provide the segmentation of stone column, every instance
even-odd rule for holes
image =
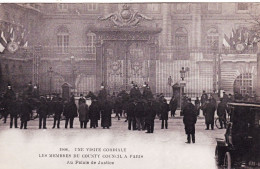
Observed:
[[[169,27],[168,24],[169,26],[170,17],[170,13],[169,6],[171,6],[167,3],[162,3],[162,16],[163,14],[162,21],[162,46],[164,47],[168,45],[168,39],[170,38],[168,34],[169,30],[168,32]]]
[[[192,7],[192,47],[195,48],[200,48],[201,46],[201,5],[200,3],[196,3],[191,5]]]

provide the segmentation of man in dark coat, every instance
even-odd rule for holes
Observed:
[[[98,125],[98,119],[100,118],[99,115],[100,115],[99,112],[100,111],[98,102],[97,101],[95,97],[92,101],[92,102],[89,108],[90,125],[90,128],[96,128]]]
[[[137,99],[137,103],[135,109],[135,113],[134,113],[136,120],[137,129],[140,131],[144,127],[142,122],[144,117],[144,106],[142,101],[141,100],[140,98],[138,101]]]
[[[13,120],[14,122],[14,124],[15,128],[19,128],[17,126],[17,122],[18,114],[20,110],[20,104],[21,104],[19,100],[13,100],[10,105],[11,107],[8,108],[10,112],[10,128],[12,128],[13,124]]]
[[[155,105],[153,100],[148,100],[147,107],[145,111],[145,119],[147,131],[146,133],[153,133],[154,131],[154,122],[156,114]]]
[[[68,124],[69,121],[70,123],[70,128],[74,128],[73,127],[74,118],[78,116],[77,111],[77,106],[76,106],[74,97],[73,95],[70,99],[70,102],[67,103],[64,108],[64,115],[66,119],[65,124],[65,128],[67,128]]]
[[[209,125],[211,125],[211,128],[213,131],[214,127],[214,116],[216,108],[216,107],[212,101],[211,100],[207,100],[205,105],[203,107],[203,111],[205,114],[204,113],[205,119],[205,123],[207,127],[206,130],[209,130]]]
[[[32,111],[32,108],[30,104],[29,103],[28,98],[25,98],[22,102],[21,107],[20,114],[21,112],[20,116],[21,124],[20,129],[23,129],[24,126],[24,129],[27,129],[27,121],[31,120],[30,119],[30,115]]]
[[[136,104],[135,100],[131,99],[128,103],[126,110],[128,123],[128,130],[132,130],[131,129],[132,126],[133,130],[136,130],[136,125],[135,114],[135,110]]]
[[[78,110],[79,116],[80,126],[82,129],[84,125],[84,128],[87,128],[87,123],[89,120],[89,112],[88,105],[83,101],[79,101],[79,106]]]
[[[191,137],[189,136],[192,136],[192,142],[195,143],[195,125],[197,120],[197,116],[195,106],[191,103],[191,99],[189,98],[188,97],[187,103],[184,108],[183,111],[183,122],[185,126],[185,131],[187,135],[187,142],[185,143],[190,143],[191,141]]]
[[[166,100],[167,99],[164,99],[162,104],[161,105],[161,118],[162,122],[161,125],[161,129],[164,129],[164,123],[165,125],[165,129],[168,129],[168,118],[169,106]]]
[[[63,111],[63,103],[61,98],[58,98],[58,100],[54,102],[54,119],[53,128],[55,128],[56,124],[57,121],[57,128],[60,128],[60,123],[61,115]]]
[[[220,101],[221,101],[218,105],[217,112],[217,116],[218,114],[221,130],[223,127],[223,122],[224,124],[225,129],[226,127],[226,123],[224,122],[226,119],[226,114],[228,109],[227,105],[223,100],[221,97]]]
[[[175,111],[177,110],[178,102],[174,95],[173,95],[170,101],[169,106],[171,113],[171,117],[175,116]]]
[[[5,111],[3,111],[4,121],[4,123],[6,123],[7,118],[10,113],[11,113],[13,99],[14,101],[16,97],[14,91],[12,90],[12,86],[9,84],[8,83],[7,89],[4,95],[3,102],[3,106]]]
[[[48,107],[46,99],[43,97],[41,97],[40,100],[41,101],[40,105],[38,109],[39,117],[39,129],[41,129],[43,123],[43,129],[46,129],[46,120],[48,112]]]
[[[106,105],[104,109],[104,110],[101,111],[101,127],[103,127],[103,129],[108,128],[108,130],[111,125],[111,120],[112,108],[108,100],[107,102],[106,100],[105,105]]]

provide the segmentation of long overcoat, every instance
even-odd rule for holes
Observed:
[[[32,108],[28,101],[23,101],[21,105],[20,115],[20,119],[22,122],[29,121],[30,119],[30,115],[32,111]]]
[[[100,119],[99,115],[100,117],[100,110],[99,105],[97,101],[93,101],[90,106],[89,109],[89,116],[90,120],[94,120],[93,121]]]
[[[77,111],[77,107],[75,103],[74,102],[70,102],[66,104],[64,108],[64,116],[67,118],[74,118],[78,116]]]
[[[176,98],[172,98],[170,101],[169,105],[170,111],[176,111],[178,104],[178,102]]]
[[[103,111],[101,111],[101,127],[110,127],[112,125],[111,122],[112,107],[108,101],[107,100],[106,105]]]
[[[88,105],[86,103],[82,102],[79,104],[78,112],[79,114],[79,121],[84,122],[88,122],[89,120],[89,112]]]
[[[187,103],[185,107],[183,109],[183,122],[185,126],[185,130],[186,134],[195,134],[195,126],[197,119],[196,110],[195,106],[191,103]]]
[[[63,105],[62,101],[55,101],[54,106],[55,104],[54,108],[54,112],[55,116],[53,117],[57,118],[60,118],[64,108]]]
[[[131,102],[128,103],[126,108],[127,118],[129,120],[133,119],[135,116],[134,112],[135,114],[135,103],[131,101]]]
[[[144,117],[144,105],[142,101],[138,101],[136,105],[135,111],[134,115],[136,116],[134,117],[140,118]]]
[[[167,103],[168,102],[165,102],[161,104],[161,120],[168,120],[168,116],[169,106]]]
[[[208,102],[210,103],[207,103],[204,105],[203,112],[205,116],[205,123],[208,124],[214,124],[214,116],[216,108],[214,104],[212,102]]]
[[[38,112],[40,117],[46,118],[48,114],[48,110],[50,110],[49,107],[51,105],[47,105],[47,103],[45,102],[41,102],[39,108],[38,107]]]

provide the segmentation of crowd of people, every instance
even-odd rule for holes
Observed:
[[[99,121],[101,121],[100,125],[104,129],[108,129],[112,126],[111,115],[114,112],[118,121],[123,115],[127,116],[125,121],[128,125],[128,130],[137,130],[139,131],[146,130],[146,133],[154,133],[154,121],[157,116],[161,121],[161,129],[168,129],[168,111],[173,118],[179,104],[181,104],[181,115],[183,115],[183,122],[185,126],[185,131],[187,135],[187,143],[191,142],[195,143],[195,125],[201,109],[205,118],[206,130],[214,129],[214,117],[216,109],[217,111],[217,115],[223,120],[228,112],[227,102],[232,102],[233,97],[224,93],[223,98],[219,99],[221,103],[217,104],[216,95],[212,94],[208,96],[204,90],[200,99],[197,97],[195,101],[195,105],[193,105],[190,98],[184,96],[182,102],[183,103],[178,103],[178,98],[173,96],[168,104],[162,93],[158,95],[154,96],[148,84],[146,82],[143,87],[142,92],[136,84],[132,84],[132,87],[129,93],[123,90],[116,94],[109,95],[104,85],[101,85],[101,89],[96,96],[93,92],[89,92],[85,97],[81,94],[77,104],[73,95],[68,99],[63,99],[57,94],[52,97],[40,96],[30,84],[24,95],[16,96],[10,84],[5,93],[1,98],[0,103],[1,114],[4,119],[5,124],[9,114],[10,116],[10,128],[14,127],[18,129],[18,119],[20,116],[20,129],[27,129],[27,122],[38,117],[39,119],[39,129],[47,129],[46,120],[51,114],[54,119],[52,128],[60,128],[60,122],[63,116],[65,119],[65,128],[73,128],[74,120],[77,116],[80,122],[80,128],[87,128],[88,121],[90,124],[90,128],[97,128],[99,125]],[[86,102],[86,99],[90,99],[92,104],[88,105]],[[36,110],[37,116],[33,117],[33,110]],[[220,127],[226,127],[224,122]]]
[[[20,129],[27,129],[27,122],[38,117],[39,119],[39,129],[46,129],[46,118],[53,114],[53,128],[60,128],[60,121],[63,115],[65,118],[65,128],[73,128],[74,117],[79,117],[80,125],[81,128],[87,128],[87,123],[90,122],[90,128],[94,128],[98,127],[98,121],[101,120],[101,127],[108,128],[111,126],[111,116],[114,111],[119,121],[123,115],[127,115],[126,120],[128,123],[128,130],[147,130],[148,133],[153,133],[154,127],[154,120],[157,115],[162,120],[161,129],[168,129],[168,112],[171,111],[171,116],[174,116],[177,108],[177,99],[173,96],[169,105],[163,95],[164,94],[157,95],[155,99],[151,90],[147,83],[143,87],[143,92],[140,91],[139,87],[134,83],[129,94],[124,90],[119,92],[116,96],[115,92],[110,96],[104,86],[102,85],[97,97],[92,91],[85,97],[81,94],[77,105],[73,95],[67,100],[62,99],[58,93],[51,98],[46,96],[40,96],[34,93],[34,88],[29,84],[28,88],[24,94],[17,96],[13,90],[11,85],[9,84],[7,89],[0,101],[1,113],[5,124],[9,114],[10,116],[10,128],[14,127],[18,129],[17,120],[20,117],[21,122]],[[91,99],[91,105],[86,104],[86,99]],[[36,110],[37,116],[33,117],[33,110]]]

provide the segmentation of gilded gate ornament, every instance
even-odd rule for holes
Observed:
[[[126,4],[125,4],[121,10],[121,11],[109,14],[103,17],[98,18],[101,20],[109,20],[113,22],[115,26],[121,27],[136,26],[140,23],[141,20],[152,20],[152,19],[140,13],[135,11],[132,9]]]

